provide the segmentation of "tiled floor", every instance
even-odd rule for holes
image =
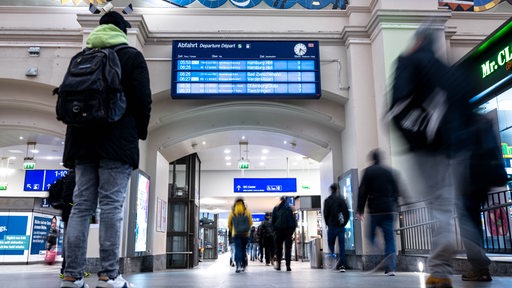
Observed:
[[[185,270],[172,270],[157,272],[122,275],[136,287],[153,288],[168,288],[172,287],[189,288],[250,288],[254,287],[269,288],[275,287],[283,288],[287,287],[310,288],[352,287],[357,288],[382,288],[387,287],[398,288],[425,287],[424,283],[425,275],[420,273],[399,273],[394,277],[385,276],[382,272],[370,274],[362,271],[348,271],[344,273],[320,269],[311,269],[309,262],[292,262],[292,272],[276,271],[271,267],[259,262],[250,262],[247,271],[239,274],[235,273],[234,268],[229,266],[229,254],[224,254],[216,261],[202,262],[197,268]],[[0,288],[32,288],[36,287],[49,288],[59,287],[60,283],[58,276],[59,266],[36,265],[0,265]],[[461,282],[459,274],[452,277],[454,287],[469,287],[473,288],[488,287],[512,287],[512,277],[495,277],[493,282]],[[95,288],[96,278],[94,275],[85,279],[91,288]]]

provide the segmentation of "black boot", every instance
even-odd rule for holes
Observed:
[[[281,269],[281,265],[280,261],[277,261],[275,266],[274,269],[280,271]]]
[[[287,262],[286,265],[286,271],[291,271],[290,262]]]

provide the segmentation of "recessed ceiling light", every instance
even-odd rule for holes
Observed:
[[[206,141],[202,141],[202,144],[205,145],[206,143]]]
[[[265,156],[261,156],[260,160],[261,158],[261,160],[265,160],[268,158]]]
[[[20,135],[19,140],[23,140],[24,138],[25,137],[21,136]]]
[[[18,154],[23,154],[24,152],[20,150],[8,150],[8,152]]]
[[[293,162],[292,165],[297,166],[299,164],[297,162]]]
[[[227,156],[226,155],[225,160],[231,160],[231,156]]]
[[[244,140],[247,138],[244,136],[242,136],[241,139]]]
[[[269,152],[269,150],[267,149],[263,149],[262,152],[263,153],[265,154]]]
[[[31,149],[30,152],[35,154],[39,153],[39,150],[35,149]]]
[[[226,162],[226,166],[231,166],[231,162]]]
[[[283,142],[283,144],[287,144],[288,143],[285,139]]]
[[[264,166],[264,162],[260,162],[259,164],[260,166]]]
[[[230,149],[225,149],[224,152],[225,154],[229,154],[231,152]]]

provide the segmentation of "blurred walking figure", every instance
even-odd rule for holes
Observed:
[[[275,254],[274,243],[275,245],[274,234],[271,221],[271,213],[266,211],[264,221],[260,225],[259,230],[262,255],[261,257],[264,257],[266,265],[273,265],[273,258]]]
[[[345,227],[349,220],[350,216],[348,208],[344,198],[342,198],[339,192],[338,184],[334,183],[330,187],[331,195],[324,200],[324,207],[323,211],[324,219],[328,227],[327,236],[328,234],[328,246],[331,254],[335,255],[335,248],[336,238],[338,238],[338,243],[339,249],[338,260],[335,269],[341,272],[346,272],[345,245]]]
[[[275,237],[275,249],[277,260],[275,267],[276,270],[281,270],[281,262],[283,251],[283,243],[284,243],[286,267],[287,271],[292,271],[290,266],[291,260],[292,237],[297,227],[297,222],[294,214],[292,209],[288,205],[285,197],[284,196],[280,198],[280,203],[273,209],[271,221]]]
[[[243,199],[241,198],[237,198],[234,204],[231,212],[228,218],[228,228],[232,234],[232,238],[235,248],[235,255],[236,273],[239,273],[245,271],[247,264],[247,246],[249,238],[250,229],[253,224],[252,220],[252,216],[250,212],[247,208]]]
[[[257,260],[259,247],[259,236],[257,232],[257,230],[255,226],[251,227],[249,242],[250,242],[250,260],[253,261]]]
[[[397,60],[390,113],[396,126],[408,144],[419,173],[419,178],[425,183],[415,183],[419,190],[424,190],[423,198],[432,211],[432,220],[436,221],[432,237],[432,244],[427,266],[430,275],[426,281],[426,288],[452,288],[450,277],[452,273],[451,259],[456,255],[455,243],[454,212],[457,204],[460,227],[463,236],[471,245],[466,246],[468,258],[475,270],[463,275],[462,280],[491,281],[488,266],[490,262],[485,255],[479,233],[480,225],[472,225],[471,214],[475,214],[479,205],[469,205],[464,202],[476,200],[474,185],[482,174],[472,156],[478,155],[477,136],[474,123],[478,122],[468,100],[473,96],[471,84],[457,67],[450,67],[437,58],[434,52],[434,28],[424,25],[415,32],[413,47],[401,55]],[[482,189],[477,189],[484,199],[489,187],[497,183],[493,183]],[[486,166],[489,161],[482,161]],[[467,209],[475,209],[473,213]]]
[[[372,245],[375,245],[376,231],[379,227],[384,234],[385,250],[385,264],[385,274],[389,276],[394,276],[396,269],[396,248],[394,236],[394,227],[395,215],[397,211],[399,192],[399,187],[393,171],[389,168],[381,164],[381,153],[377,148],[369,153],[369,157],[373,164],[364,170],[358,193],[357,213],[360,220],[364,222],[364,218],[365,205],[368,204],[369,224],[369,238]]]

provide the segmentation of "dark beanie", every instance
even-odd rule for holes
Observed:
[[[130,23],[126,21],[122,15],[115,11],[110,11],[102,16],[100,19],[99,23],[100,25],[107,24],[111,24],[115,26],[121,30],[126,34],[127,34],[127,28],[131,28],[131,27]]]

